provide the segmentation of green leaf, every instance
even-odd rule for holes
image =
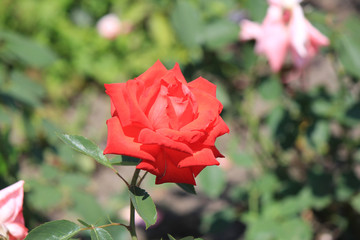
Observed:
[[[177,34],[179,38],[187,47],[191,48],[195,47],[203,42],[203,24],[200,12],[188,1],[186,0],[176,1],[176,5],[171,15],[172,23]]]
[[[113,240],[113,239],[109,233],[104,229],[100,228],[93,228],[91,231],[91,240]]]
[[[39,210],[43,210],[41,211],[47,210],[53,208],[59,204],[62,200],[63,194],[60,188],[55,187],[52,185],[45,185],[41,183],[35,182],[34,181],[31,185],[31,190],[28,195],[28,197],[32,205]]]
[[[198,181],[200,186],[200,189],[210,197],[215,198],[219,196],[223,191],[226,183],[225,179],[225,175],[223,171],[220,167],[214,166],[210,166],[208,167],[207,167],[200,173],[198,177]]]
[[[152,225],[156,223],[157,215],[157,213],[155,205],[153,201],[150,196],[145,190],[135,186],[133,186],[128,190],[131,201],[135,208],[137,212],[142,218],[144,221],[146,225],[146,229]]]
[[[245,6],[244,6],[249,12],[251,19],[252,20],[256,22],[262,22],[265,16],[267,8],[268,7],[266,1],[260,0],[246,0],[245,2]]]
[[[341,62],[346,71],[355,76],[360,77],[360,47],[358,43],[358,39],[352,36],[345,34],[341,34],[335,47],[337,47],[337,51]]]
[[[351,205],[354,210],[359,213],[360,213],[360,194],[357,194],[351,201]]]
[[[93,223],[97,222],[100,218],[104,217],[103,210],[99,204],[94,196],[90,194],[83,191],[80,191],[76,189],[72,189],[71,195],[73,199],[73,207],[70,211],[75,212],[81,216],[85,221]]]
[[[201,238],[197,238],[195,239],[195,238],[191,236],[187,236],[189,237],[185,237],[178,240],[202,240]],[[167,234],[169,239],[170,240],[176,240],[174,237],[169,234]]]
[[[188,193],[192,194],[196,194],[195,188],[194,185],[190,184],[180,183],[176,183],[178,186]]]
[[[140,159],[128,156],[123,155],[125,156],[118,155],[120,156],[116,156],[110,159],[109,160],[111,165],[117,165],[130,166],[134,166],[138,165],[141,161]]]
[[[168,233],[169,240],[176,240],[174,237],[169,234]]]
[[[41,103],[41,99],[45,94],[45,92],[42,86],[34,82],[28,77],[23,73],[19,71],[13,71],[10,76],[11,80],[10,84],[8,85],[6,89],[6,93],[15,99],[22,102],[23,103],[33,107],[39,106]]]
[[[318,121],[308,129],[308,136],[310,144],[315,148],[317,152],[324,154],[328,149],[328,140],[330,136],[330,127],[328,122],[323,120],[319,121]]]
[[[71,135],[65,134],[58,134],[59,138],[65,143],[69,145],[71,148],[93,158],[99,163],[107,167],[112,168],[112,167],[107,157],[104,155],[102,150],[94,143],[86,138],[82,136]]]
[[[91,227],[91,225],[80,219],[77,219],[77,221],[86,227]]]
[[[275,76],[272,77],[262,82],[258,89],[260,94],[263,98],[263,99],[268,100],[277,99],[281,97],[282,95],[282,86],[279,79]]]
[[[69,239],[79,232],[80,231],[80,227],[76,224],[72,222],[65,220],[56,220],[58,221],[54,221],[43,224],[37,227],[31,231],[30,232],[25,239],[26,240],[65,240]]]
[[[205,27],[203,35],[206,46],[212,49],[215,49],[220,48],[226,45],[227,44],[229,44],[238,40],[239,25],[226,19],[222,19],[220,20],[219,20],[209,24]]]
[[[5,48],[22,61],[26,64],[31,65],[35,67],[44,67],[49,65],[53,63],[56,59],[56,55],[49,49],[27,38],[17,34],[9,32],[0,32],[0,39],[5,40]]]
[[[185,237],[178,240],[194,240],[194,237],[190,236]]]

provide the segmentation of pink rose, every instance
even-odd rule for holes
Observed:
[[[23,189],[24,181],[18,181],[18,182],[1,190],[0,193],[0,234],[4,236],[9,238],[9,240],[21,240],[25,238],[27,234],[28,230],[24,225],[24,220],[22,211],[23,199]]]
[[[121,33],[122,29],[122,23],[116,14],[107,14],[100,19],[97,24],[97,29],[100,35],[105,38],[108,39],[115,39]]]
[[[240,39],[245,40],[256,39],[256,47],[255,51],[259,54],[263,54],[268,58],[271,68],[274,72],[278,72],[281,68],[284,62],[287,53],[290,52],[295,67],[299,69],[303,68],[310,59],[313,58],[318,51],[319,47],[328,45],[329,41],[326,36],[323,35],[315,28],[311,24],[305,17],[298,0],[268,0],[270,5],[267,11],[266,17],[261,25],[247,20],[242,21],[241,26],[242,30],[240,34]]]

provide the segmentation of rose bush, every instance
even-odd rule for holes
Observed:
[[[141,76],[123,83],[105,84],[106,92],[111,98],[111,118],[107,120],[108,132],[108,139],[104,154],[118,154],[136,157],[142,160],[136,167],[156,175],[156,184],[168,182],[192,184],[196,186],[195,177],[207,166],[220,164],[215,158],[222,156],[214,144],[217,137],[229,132],[227,125],[220,116],[223,106],[216,98],[216,86],[205,79],[200,77],[191,82],[187,83],[177,63],[172,70],[167,70],[159,60]]]
[[[0,237],[3,236],[7,239],[12,240],[21,240],[25,238],[27,234],[28,230],[24,225],[24,220],[22,211],[23,207],[22,208],[23,202],[23,187],[24,181],[20,181],[10,186],[5,188],[0,191]]]

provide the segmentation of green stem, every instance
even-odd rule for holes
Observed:
[[[129,230],[131,235],[131,239],[133,240],[137,240],[136,230],[135,225],[135,208],[133,204],[130,199],[130,223]],[[139,177],[140,169],[136,169],[133,175],[129,188],[135,187],[136,186],[138,177]],[[131,189],[130,190],[131,192]]]

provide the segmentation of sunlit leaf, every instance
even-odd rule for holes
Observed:
[[[65,220],[56,220],[58,221],[54,221],[43,224],[37,227],[31,231],[30,232],[25,239],[26,240],[67,240],[74,236],[75,235],[80,231],[80,227],[76,224],[72,222]]]
[[[65,143],[75,150],[80,152],[93,158],[98,162],[103,165],[107,167],[112,168],[112,167],[109,161],[105,155],[104,155],[102,150],[94,143],[86,138],[82,136],[71,135],[65,134],[58,134],[59,138]]]
[[[111,236],[105,229],[101,228],[93,228],[91,231],[91,240],[113,240],[113,238]]]

